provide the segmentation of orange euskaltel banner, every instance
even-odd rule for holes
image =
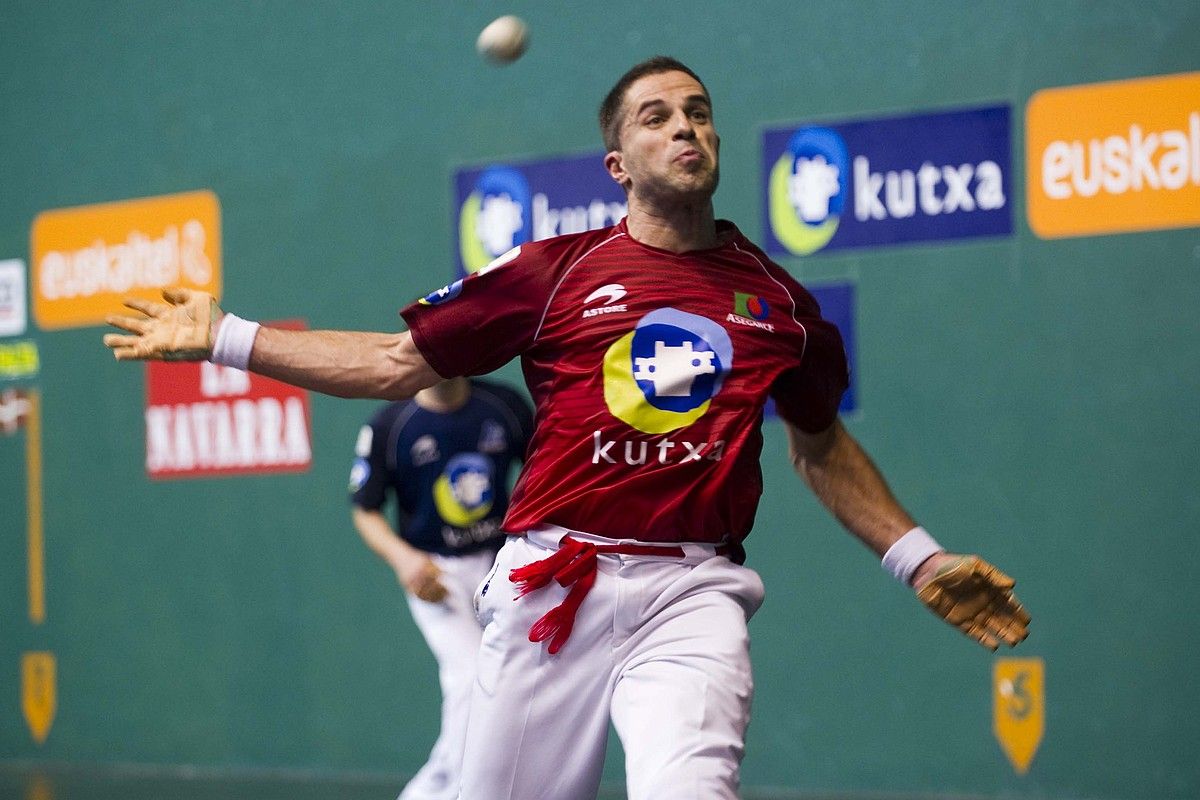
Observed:
[[[106,314],[122,311],[122,300],[130,296],[160,301],[162,288],[178,286],[200,289],[220,298],[221,286],[220,209],[217,196],[209,190],[191,192],[46,211],[36,216],[31,229],[31,288],[34,316],[42,329],[58,329],[101,324]]]
[[[1053,238],[1200,226],[1200,71],[1103,83],[1045,89],[1034,94],[1026,108],[1027,209],[1030,227],[1041,238]]]

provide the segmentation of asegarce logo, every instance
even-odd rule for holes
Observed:
[[[459,212],[459,244],[462,263],[467,274],[476,273],[498,257],[531,238],[531,193],[528,181],[520,171],[510,167],[495,166],[485,169],[480,175],[473,190],[465,200]]]
[[[824,247],[837,231],[849,185],[849,160],[847,148],[841,136],[829,128],[805,126],[794,133],[782,155],[771,170],[769,182],[769,216],[773,232],[778,241],[796,255],[808,255]]]
[[[661,308],[641,318],[633,331],[621,337],[608,348],[603,361],[604,396],[607,407],[614,416],[641,432],[658,434],[665,433],[690,425],[707,412],[711,401],[720,391],[733,363],[733,346],[727,331],[712,320],[670,308]]]

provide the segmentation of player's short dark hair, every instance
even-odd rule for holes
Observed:
[[[621,76],[603,100],[599,110],[599,123],[606,152],[620,149],[619,133],[624,100],[626,92],[631,84],[644,76],[677,71],[689,75],[699,83],[707,99],[709,94],[703,82],[696,73],[677,59],[666,56],[655,56],[635,65]]]

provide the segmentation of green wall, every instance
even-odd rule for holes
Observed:
[[[398,329],[397,308],[451,276],[451,172],[461,165],[599,148],[592,110],[615,77],[632,62],[661,51],[682,58],[704,77],[715,100],[725,163],[716,209],[757,239],[761,226],[759,135],[766,124],[1009,102],[1013,107],[1013,237],[875,249],[781,261],[802,281],[853,280],[858,287],[859,411],[847,421],[916,516],[949,547],[979,551],[1014,575],[1034,619],[1032,636],[1014,653],[1046,661],[1046,734],[1028,775],[1015,774],[991,734],[991,657],[935,621],[815,504],[789,470],[779,423],[767,422],[766,491],[748,553],[768,585],[768,602],[752,624],[758,690],[743,777],[748,787],[1025,797],[1184,798],[1200,796],[1200,693],[1194,680],[1200,407],[1200,234],[1197,229],[1049,241],[1032,235],[1024,216],[1024,106],[1039,88],[1200,69],[1200,6],[1190,2],[808,3],[419,3],[7,2],[0,6],[0,258],[29,258],[29,225],[40,210],[206,188],[221,198],[226,308],[257,319],[305,318],[310,327]],[[313,469],[304,475],[152,482],[144,476],[142,367],[114,364],[93,328],[33,333],[42,355],[47,621],[35,627],[26,616],[24,436],[0,438],[0,759],[413,772],[436,734],[435,670],[390,575],[351,530],[344,492],[354,435],[374,403],[313,396]],[[58,660],[58,713],[46,744],[33,743],[20,712],[20,655],[50,649]],[[473,54],[474,35],[492,17],[511,10],[531,23],[532,51],[508,69],[489,68]],[[621,782],[615,747],[605,780]]]

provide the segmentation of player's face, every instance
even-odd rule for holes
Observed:
[[[620,131],[620,149],[606,155],[606,165],[614,178],[632,194],[642,198],[685,201],[711,198],[719,179],[719,138],[713,125],[711,106],[703,88],[693,77],[681,72],[666,72],[642,77],[629,86],[625,94]]]

